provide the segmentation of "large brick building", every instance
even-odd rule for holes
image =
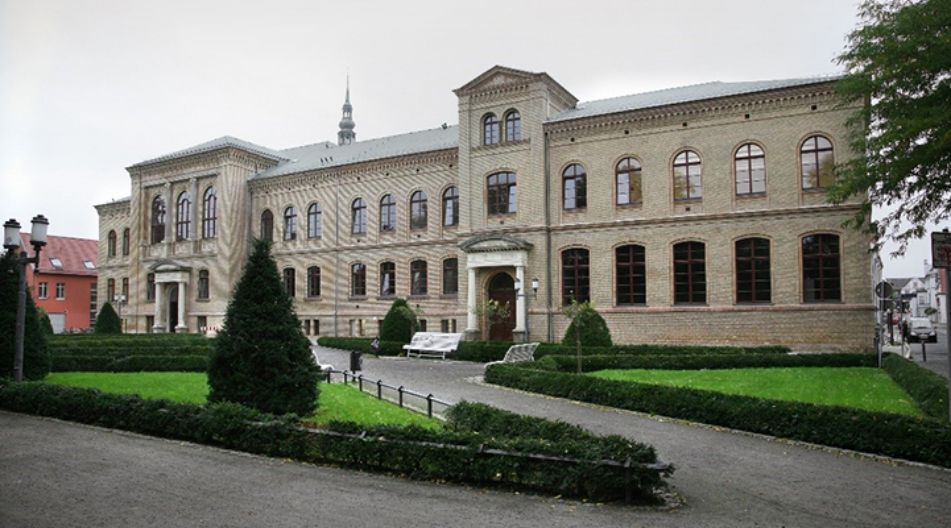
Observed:
[[[430,330],[465,331],[468,338],[558,340],[566,329],[561,307],[571,298],[590,299],[607,319],[616,342],[775,343],[804,348],[833,347],[859,349],[871,346],[873,321],[868,240],[841,224],[858,210],[859,200],[836,206],[826,204],[825,189],[832,177],[832,164],[850,156],[845,123],[853,108],[841,106],[829,78],[704,84],[583,103],[548,75],[496,66],[455,91],[459,102],[458,125],[356,142],[348,92],[338,140],[276,151],[228,136],[131,166],[132,197],[100,206],[100,291],[129,284],[128,325],[136,331],[196,331],[218,327],[254,236],[274,239],[273,251],[308,335],[374,335],[393,297],[408,297]],[[513,305],[511,322],[494,326],[490,337],[479,308],[491,297]],[[108,240],[125,240],[118,253]]]

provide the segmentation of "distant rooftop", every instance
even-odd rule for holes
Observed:
[[[130,168],[152,164],[163,161],[209,152],[223,148],[230,147],[238,148],[246,151],[279,161],[286,159],[279,152],[253,143],[229,136],[223,136],[219,138],[161,156],[143,161],[130,166]]]
[[[88,239],[48,235],[47,244],[41,251],[41,260],[39,268],[39,273],[52,273],[74,275],[97,275],[96,264],[98,252],[98,241],[94,239]],[[30,247],[30,233],[21,232],[21,247]]]

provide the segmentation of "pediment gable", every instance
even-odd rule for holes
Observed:
[[[485,235],[471,238],[459,244],[460,249],[467,253],[476,253],[495,252],[519,250],[524,251],[532,248],[533,244],[521,239],[514,237],[502,235]]]
[[[575,97],[546,73],[537,73],[496,65],[453,92],[458,96],[463,96],[472,94],[512,88],[538,81],[545,83],[553,91],[557,92],[570,103],[570,107],[578,102]]]

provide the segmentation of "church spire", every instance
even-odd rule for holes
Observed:
[[[349,80],[349,73],[347,79],[345,102],[342,107],[342,118],[339,124],[338,139],[338,145],[345,145],[353,143],[356,139],[356,135],[354,131],[355,124],[352,118],[352,106],[350,101]]]

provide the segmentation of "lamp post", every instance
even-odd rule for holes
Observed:
[[[40,262],[39,258],[42,247],[47,244],[47,232],[49,221],[42,215],[37,215],[31,220],[32,226],[30,242],[34,249],[34,257],[29,257],[26,250],[21,250],[15,261],[17,266],[19,285],[16,317],[15,336],[14,378],[16,382],[23,381],[24,345],[25,331],[26,283],[26,276],[25,269],[28,264],[35,264],[34,273],[39,270]],[[20,231],[21,225],[14,219],[10,219],[4,225],[4,246],[9,253],[15,253],[21,244]]]
[[[514,282],[514,286],[516,297],[516,301],[520,298],[525,298],[525,326],[526,342],[530,334],[529,328],[528,307],[528,301],[531,300],[537,299],[537,292],[539,288],[539,280],[537,277],[532,279],[531,284],[533,295],[529,298],[523,290],[521,280],[517,277]]]

